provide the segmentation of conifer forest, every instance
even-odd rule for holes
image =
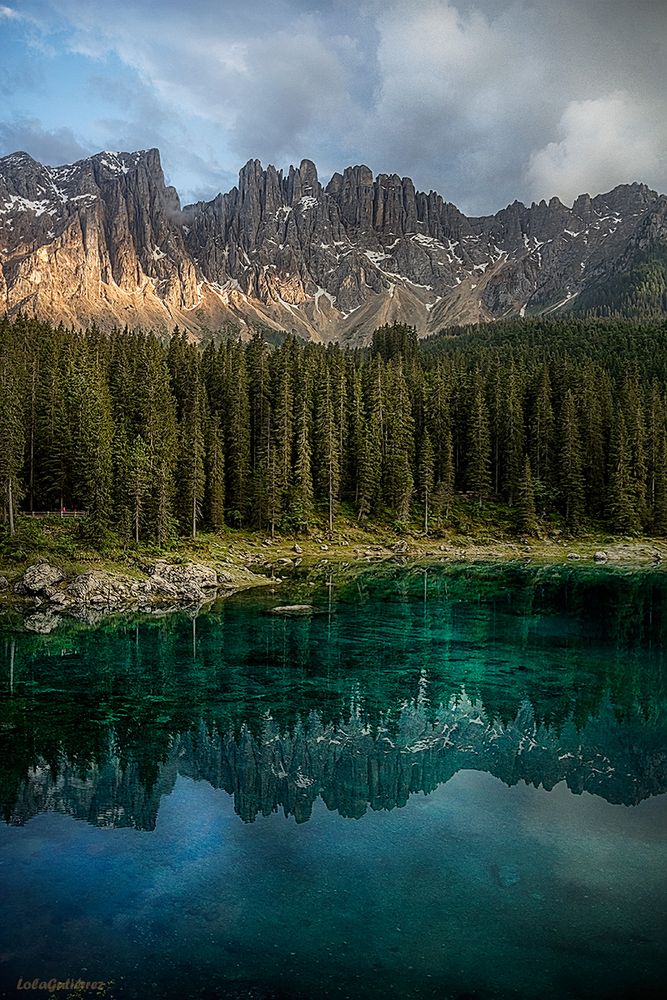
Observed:
[[[667,323],[613,319],[509,320],[480,327],[459,328],[419,342],[413,329],[398,325],[377,330],[368,349],[315,345],[288,336],[276,346],[257,333],[247,342],[221,336],[196,346],[177,330],[167,342],[137,331],[74,331],[21,317],[0,322],[0,474],[3,520],[10,535],[21,512],[83,510],[92,532],[163,545],[170,538],[240,526],[265,532],[307,532],[314,524],[331,529],[342,505],[363,524],[381,518],[398,527],[435,533],[452,525],[457,501],[503,504],[519,534],[538,534],[552,523],[573,536],[592,526],[627,535],[667,533]]]

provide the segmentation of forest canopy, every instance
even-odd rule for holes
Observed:
[[[505,505],[520,533],[534,534],[553,521],[573,535],[593,525],[624,534],[667,534],[667,323],[597,319],[515,320],[448,331],[420,342],[409,326],[382,327],[366,350],[308,344],[291,337],[272,347],[258,334],[246,343],[226,337],[195,346],[177,329],[168,342],[138,331],[76,332],[20,316],[0,323],[0,477],[2,518],[11,534],[20,511],[83,510],[95,531],[111,531],[126,540],[164,542],[173,537],[232,526],[300,532],[333,520],[342,503],[363,523],[380,517],[433,532],[451,526],[456,497]]]

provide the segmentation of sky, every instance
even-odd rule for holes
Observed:
[[[306,157],[314,160],[323,179],[346,166],[364,162],[374,171],[411,176],[419,190],[436,190],[468,214],[491,213],[518,199],[526,203],[556,195],[569,205],[580,192],[601,193],[620,183],[641,180],[661,192],[667,191],[667,0],[289,0],[10,0],[0,4],[0,155],[22,149],[46,164],[68,163],[100,150],[160,149],[165,173],[185,203],[229,190],[249,157],[284,168]]]

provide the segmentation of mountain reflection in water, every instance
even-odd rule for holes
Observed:
[[[246,822],[279,810],[301,822],[308,821],[317,798],[345,818],[404,806],[412,794],[430,792],[464,768],[488,772],[509,785],[524,782],[550,789],[563,780],[574,793],[585,791],[628,806],[665,791],[667,784],[664,639],[667,626],[667,581],[663,575],[536,569],[488,567],[417,570],[386,566],[337,581],[306,578],[294,584],[294,595],[322,606],[328,614],[285,620],[265,613],[277,601],[271,593],[240,595],[193,619],[182,613],[164,619],[118,620],[91,628],[72,623],[44,638],[5,630],[0,638],[3,678],[0,723],[0,791],[5,821],[20,825],[40,812],[60,811],[98,826],[154,829],[162,797],[173,790],[178,774],[205,781],[232,794],[236,813]]]

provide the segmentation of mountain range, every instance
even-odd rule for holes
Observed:
[[[166,184],[157,149],[128,153],[102,152],[69,166],[47,167],[21,151],[0,159],[0,309],[12,316],[19,311],[71,326],[129,326],[168,332],[177,325],[195,335],[222,329],[248,334],[253,329],[293,332],[310,340],[361,344],[383,323],[405,322],[424,335],[446,327],[512,316],[558,314],[568,310],[636,313],[647,301],[649,310],[667,309],[667,198],[639,183],[625,184],[597,197],[581,194],[570,209],[556,197],[527,206],[517,201],[492,216],[468,217],[436,192],[418,192],[410,179],[393,174],[374,175],[366,165],[349,167],[322,186],[314,163],[306,159],[286,173],[251,159],[240,171],[238,187],[213,199],[182,207],[176,190]]]

